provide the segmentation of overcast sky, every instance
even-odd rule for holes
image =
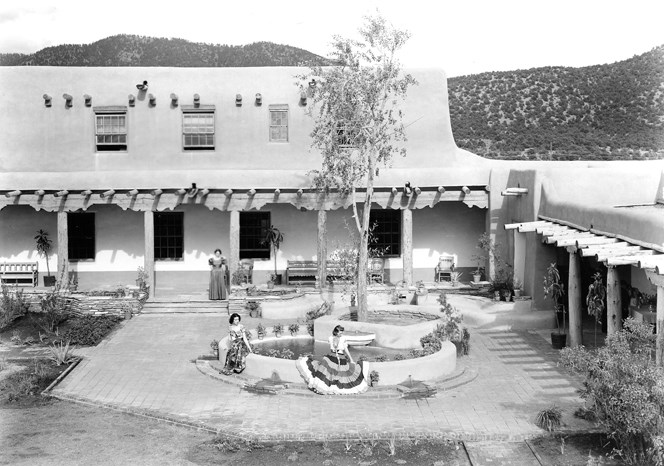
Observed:
[[[86,0],[11,0],[0,3],[0,52],[34,53],[44,47],[63,44],[87,44],[115,34],[133,34],[157,37],[174,37],[196,42],[236,45],[267,41],[296,46],[321,55],[328,55],[332,35],[355,37],[363,16],[378,10],[396,26],[410,31],[412,37],[400,56],[401,62],[408,67],[441,67],[451,76],[499,70],[512,70],[543,66],[583,66],[621,61],[664,44],[664,0],[601,1],[597,0],[458,0],[454,1],[416,0],[338,0],[318,1],[284,0],[200,0],[179,2],[128,0],[101,2]]]

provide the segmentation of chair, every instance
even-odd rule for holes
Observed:
[[[435,282],[446,281],[451,281],[451,274],[454,270],[456,266],[457,259],[456,255],[443,254],[439,257],[439,261],[435,269]]]
[[[371,283],[375,281],[382,284],[384,283],[384,260],[381,258],[373,258],[369,259],[367,276],[368,274],[368,282]]]
[[[253,277],[253,261],[249,259],[241,259],[239,265],[239,269],[241,272],[242,276],[240,285],[245,282],[248,284],[253,284],[252,275]]]

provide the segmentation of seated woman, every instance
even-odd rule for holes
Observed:
[[[233,313],[229,319],[229,349],[226,358],[224,367],[221,372],[227,375],[234,373],[240,373],[245,369],[246,365],[245,361],[247,353],[254,353],[247,339],[245,327],[240,322],[241,318],[239,314]]]
[[[349,351],[346,339],[343,335],[344,328],[337,324],[328,340],[330,344],[330,354],[324,356],[321,361],[316,360],[309,356],[300,358],[296,362],[298,370],[310,389],[319,394],[355,394],[365,392],[369,387],[368,365],[361,361],[354,363]]]

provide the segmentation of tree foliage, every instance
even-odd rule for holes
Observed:
[[[359,29],[360,41],[334,36],[332,57],[336,65],[331,67],[312,66],[309,73],[298,76],[301,91],[311,97],[311,113],[314,119],[314,127],[312,133],[312,147],[320,151],[322,158],[321,169],[313,171],[314,185],[322,191],[336,190],[351,197],[356,227],[359,234],[357,279],[358,315],[360,319],[366,318],[366,277],[368,253],[369,217],[375,177],[379,176],[380,167],[388,164],[395,154],[407,154],[402,144],[406,139],[399,102],[405,98],[408,88],[416,83],[412,76],[403,73],[396,55],[409,38],[409,33],[395,28],[379,15],[365,18],[365,24]],[[358,209],[356,195],[357,188],[366,188],[362,209]]]

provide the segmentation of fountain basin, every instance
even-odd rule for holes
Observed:
[[[455,371],[456,365],[456,348],[452,343],[447,341],[442,344],[441,350],[434,354],[418,358],[397,361],[375,362],[367,361],[369,371],[376,370],[379,374],[379,386],[390,385],[396,385],[411,377],[417,380],[435,380]],[[249,354],[246,359],[247,366],[243,374],[247,376],[263,379],[268,379],[273,377],[275,373],[282,381],[294,383],[304,383],[296,367],[295,362],[296,361],[253,354]],[[228,336],[220,341],[219,345],[220,351],[220,360],[224,362],[228,346]],[[293,337],[282,337],[278,340],[293,339],[313,339],[307,335],[300,335]],[[276,336],[262,340],[252,340],[250,344],[255,345],[272,340],[277,340]]]

